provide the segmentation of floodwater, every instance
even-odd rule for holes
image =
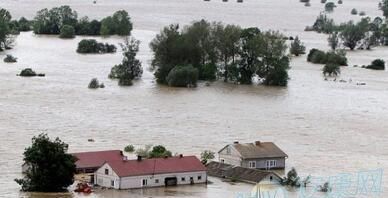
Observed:
[[[43,132],[52,137],[59,137],[70,146],[70,152],[110,149],[121,149],[129,143],[139,147],[148,144],[162,144],[174,152],[189,155],[199,155],[202,150],[210,149],[215,151],[236,140],[241,142],[274,141],[288,154],[287,168],[296,167],[301,175],[326,176],[380,168],[388,168],[388,73],[384,71],[373,71],[351,66],[342,69],[341,76],[336,80],[324,81],[320,65],[308,64],[305,56],[293,59],[288,88],[265,87],[258,85],[243,86],[214,82],[208,87],[201,83],[196,89],[172,88],[157,85],[148,69],[152,54],[147,45],[161,28],[172,23],[186,24],[204,18],[211,21],[238,24],[243,27],[256,26],[262,29],[277,29],[289,36],[299,35],[308,48],[328,49],[325,35],[303,31],[306,25],[311,25],[323,7],[319,0],[312,0],[312,7],[305,7],[297,0],[246,0],[241,5],[232,1],[223,4],[221,0],[206,2],[199,0],[97,0],[97,5],[88,0],[0,0],[0,7],[7,8],[16,19],[22,16],[32,18],[39,9],[67,4],[78,11],[79,15],[99,19],[121,9],[128,10],[134,23],[133,35],[142,42],[139,57],[146,69],[143,78],[130,87],[118,87],[117,82],[107,79],[110,68],[121,61],[121,54],[91,55],[80,55],[75,52],[78,41],[86,37],[64,40],[50,36],[37,36],[29,32],[18,35],[15,49],[0,53],[0,60],[9,53],[19,58],[17,64],[0,64],[0,197],[79,197],[84,195],[54,194],[24,194],[19,192],[19,187],[13,180],[21,175],[22,154],[25,147],[29,146],[33,136]],[[164,189],[160,188],[130,191],[116,191],[110,190],[95,192],[92,197],[236,197],[238,192],[249,192],[253,186],[245,184],[232,185],[211,177],[213,184]],[[349,14],[352,8],[363,10],[371,16],[381,15],[377,8],[378,0],[347,0],[330,15],[338,21],[360,18]],[[349,65],[366,65],[376,58],[388,59],[388,47],[381,47],[368,51],[348,52]],[[22,69],[30,66],[38,72],[46,73],[46,78],[22,78],[15,75]],[[86,86],[94,76],[105,84],[106,89],[90,90]],[[120,37],[96,38],[100,41],[118,43],[122,41]],[[383,182],[388,182],[388,175],[384,173]],[[96,142],[87,142],[92,137]],[[339,83],[341,78],[347,83]],[[385,192],[388,187],[383,183]],[[361,82],[367,85],[358,86]]]

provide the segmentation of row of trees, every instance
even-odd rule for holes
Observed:
[[[312,30],[321,33],[329,34],[329,44],[332,49],[335,49],[342,46],[353,50],[357,48],[362,49],[370,49],[375,46],[382,45],[388,45],[388,24],[384,22],[383,18],[377,17],[372,20],[368,17],[363,18],[358,22],[350,21],[336,26],[335,22],[331,19],[326,16],[328,15],[320,14],[312,27],[307,27],[306,30]]]
[[[150,44],[150,46],[154,54],[152,65],[155,70],[155,76],[158,83],[167,84],[174,86],[186,86],[196,82],[197,79],[202,80],[214,80],[217,78],[221,78],[226,82],[230,81],[243,84],[252,84],[252,78],[256,75],[262,79],[265,85],[273,85],[286,86],[288,79],[289,59],[286,53],[288,48],[285,41],[280,33],[272,31],[262,32],[257,28],[248,28],[244,29],[235,25],[225,25],[219,22],[215,22],[211,23],[202,19],[201,21],[196,21],[180,30],[179,25],[171,25],[163,29]]]
[[[101,21],[95,20],[90,21],[88,17],[84,17],[78,20],[78,16],[77,12],[73,10],[68,6],[62,6],[49,9],[45,8],[37,12],[33,22],[33,29],[34,33],[39,34],[60,34],[62,27],[67,26],[73,27],[75,35],[101,35],[105,36],[110,35],[130,35],[131,31],[133,27],[128,14],[125,10],[121,10],[116,12],[111,16],[105,17]]]

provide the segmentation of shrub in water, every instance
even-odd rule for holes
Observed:
[[[323,64],[332,63],[344,66],[347,66],[347,61],[346,54],[342,51],[330,52],[326,52],[316,49],[311,49],[308,55],[307,60],[309,62],[311,62],[317,64]]]
[[[305,54],[305,47],[298,37],[298,35],[293,42],[291,44],[290,53],[296,56],[298,56],[302,54]]]
[[[32,77],[37,75],[35,71],[34,71],[30,68],[25,68],[27,69],[23,69],[20,73],[19,75],[25,77]]]
[[[326,77],[326,75],[332,76],[336,76],[340,74],[340,66],[338,64],[332,63],[327,63],[323,68],[323,73]]]
[[[124,150],[126,152],[130,152],[128,153],[134,152],[135,149],[133,145],[129,145],[125,147]]]
[[[325,4],[325,11],[328,12],[333,12],[335,7],[336,7],[335,3],[333,2],[329,2]]]
[[[100,43],[98,42],[94,39],[84,39],[79,42],[77,50],[78,53],[111,53],[116,52],[116,47],[113,45],[106,43]]]
[[[12,56],[13,55],[6,55],[5,59],[4,57],[4,62],[8,63],[12,63],[17,62],[17,58]]]
[[[351,11],[352,16],[353,15],[357,15],[358,13],[357,9],[353,8]]]
[[[365,68],[369,69],[380,70],[385,70],[385,61],[381,59],[377,59],[373,61],[372,61],[371,65],[369,65]]]
[[[366,14],[366,12],[365,11],[361,11],[359,14],[359,16],[365,16]]]
[[[197,81],[198,77],[198,70],[192,66],[190,65],[188,66],[177,66],[175,67],[171,70],[166,78],[166,80],[169,86],[182,87],[192,86],[196,86]]]
[[[100,87],[100,86],[99,82],[97,78],[93,78],[90,82],[88,86],[88,88],[92,89],[96,89]]]
[[[75,36],[75,30],[73,26],[69,25],[63,25],[61,29],[60,30],[60,38],[74,38]]]

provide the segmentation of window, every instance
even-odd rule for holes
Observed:
[[[226,149],[226,153],[230,155],[231,153],[231,148],[228,146]]]
[[[272,168],[277,166],[277,161],[275,160],[267,160],[266,163],[266,167],[268,168]]]
[[[256,168],[256,161],[249,161],[249,168]]]
[[[111,180],[111,185],[113,188],[114,184],[114,180]]]
[[[106,168],[105,171],[105,175],[109,175],[109,169]]]
[[[159,179],[155,179],[155,183],[159,183]]]
[[[200,180],[202,179],[202,176],[198,176],[197,179]]]
[[[274,180],[273,179],[273,176],[270,176],[270,181]]]
[[[148,179],[143,179],[142,182],[142,186],[147,186],[148,181],[146,180]]]
[[[185,177],[182,177],[181,180],[182,181],[184,182],[185,181]]]

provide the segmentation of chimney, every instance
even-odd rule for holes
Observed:
[[[137,161],[142,161],[142,156],[138,155],[137,157]]]
[[[183,154],[181,154],[180,153],[179,158],[183,158]]]
[[[239,141],[234,141],[234,144],[239,144]]]
[[[261,142],[259,141],[255,141],[255,145],[258,146],[260,146]]]

